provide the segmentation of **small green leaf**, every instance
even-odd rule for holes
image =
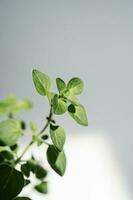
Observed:
[[[51,103],[53,98],[55,94],[55,93],[48,91],[47,94],[48,100],[51,105]]]
[[[4,101],[0,101],[0,117],[2,115],[6,115],[8,113],[8,109],[7,105]]]
[[[35,159],[31,159],[27,161],[27,164],[30,171],[34,173],[35,172],[35,168],[37,164],[37,161]]]
[[[84,107],[82,106],[84,105],[79,104],[81,105],[75,106],[75,112],[74,113],[69,111],[71,111],[69,108],[68,112],[73,119],[79,124],[84,126],[88,126],[88,121],[86,112]]]
[[[30,176],[30,172],[33,172],[31,173],[35,174],[36,178],[41,179],[45,178],[47,176],[47,172],[42,166],[38,164],[36,160],[30,159],[32,160],[29,160],[24,164],[21,165],[21,170],[26,177],[29,177]]]
[[[0,146],[0,152],[6,150],[6,147],[4,146]]]
[[[19,113],[20,112],[24,110],[27,110],[32,108],[32,104],[31,101],[30,101],[26,99],[17,99],[13,96],[11,96],[13,95],[9,96],[5,99],[1,101],[0,102],[0,115],[5,115],[6,113],[6,115]]]
[[[34,187],[35,189],[36,190],[41,193],[46,194],[48,193],[48,188],[46,180],[44,183],[44,181]]]
[[[35,69],[32,71],[32,73],[33,81],[36,89],[39,94],[44,96],[47,95],[47,92],[50,91],[51,86],[51,82],[50,77],[43,73]]]
[[[32,200],[28,197],[17,197],[13,200]]]
[[[16,144],[16,143],[20,136],[22,132],[21,125],[20,121],[11,119],[7,120],[0,122],[0,144],[4,146],[9,145],[7,146],[11,146],[15,144]]]
[[[44,142],[41,140],[42,139],[37,136],[37,135],[33,135],[32,138],[33,142],[37,144],[39,146]]]
[[[59,93],[61,93],[66,89],[66,85],[64,81],[60,78],[56,78],[56,82]]]
[[[16,104],[16,100],[14,96],[11,95],[9,96],[5,99],[0,101],[0,115],[5,115],[9,114],[12,110],[12,107]]]
[[[53,108],[54,114],[58,115],[63,114],[65,113],[67,109],[67,105],[62,99],[57,96],[59,95],[55,95],[52,101],[53,105]]]
[[[36,176],[38,179],[42,179],[46,177],[47,176],[47,172],[42,166],[38,165],[35,166],[35,171],[34,172]]]
[[[10,152],[5,150],[1,152],[0,153],[0,154],[3,158],[5,160],[13,160],[14,158],[13,154]]]
[[[79,103],[77,98],[75,97],[76,96],[70,93],[69,93],[65,95],[66,97],[66,99],[67,101],[75,106],[77,106],[81,103]]]
[[[68,107],[68,112],[73,113],[77,112],[76,111],[75,106],[72,104],[71,103]]]
[[[31,170],[28,164],[29,163],[26,163],[21,165],[21,170],[26,177],[29,177],[30,176],[30,172]]]
[[[84,85],[83,81],[79,78],[75,77],[76,78],[72,78],[69,82],[68,81],[67,88],[72,94],[77,95],[81,94],[83,90],[84,86]]]
[[[14,103],[14,107],[13,105],[11,111],[13,113],[17,113],[21,111],[31,109],[32,108],[32,104],[31,101],[30,101],[26,99],[21,99],[23,100],[17,100],[15,104]]]
[[[47,150],[47,158],[48,162],[54,171],[61,176],[63,176],[65,172],[66,168],[66,157],[64,151],[59,152],[53,145],[50,145]]]
[[[24,181],[23,174],[15,169],[7,165],[3,164],[1,165],[0,166],[0,199],[3,200],[8,200],[12,199],[18,195],[21,191],[24,186]]]
[[[55,147],[60,151],[64,150],[63,149],[63,147],[65,143],[66,138],[64,129],[62,127],[58,126],[56,126],[50,125],[50,136]]]
[[[10,146],[10,148],[13,152],[17,152],[18,148],[18,145],[16,144],[12,145],[14,146]]]
[[[30,128],[34,133],[37,129],[37,126],[35,122],[31,121],[33,122],[30,122]]]

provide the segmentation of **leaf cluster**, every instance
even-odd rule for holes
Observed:
[[[88,121],[85,109],[83,105],[79,102],[78,97],[83,91],[84,87],[84,83],[80,78],[76,77],[69,80],[67,84],[60,78],[56,78],[57,92],[52,92],[52,84],[51,80],[49,76],[35,69],[32,72],[33,81],[35,88],[39,95],[47,97],[49,104],[49,113],[46,119],[46,124],[43,125],[43,128],[39,131],[35,122],[31,121],[29,125],[22,119],[18,118],[16,114],[20,113],[21,111],[30,109],[32,108],[32,104],[29,100],[25,99],[18,99],[13,96],[9,96],[5,99],[0,101],[0,116],[4,116],[4,118],[1,122],[0,120],[0,189],[0,200],[30,200],[30,197],[23,197],[19,196],[22,189],[31,183],[31,174],[33,174],[36,180],[36,185],[33,186],[36,191],[43,194],[47,194],[48,190],[47,175],[47,170],[45,166],[41,163],[33,156],[26,160],[23,160],[24,155],[33,144],[37,145],[38,147],[42,145],[47,145],[46,157],[45,156],[50,166],[58,175],[63,176],[66,170],[66,156],[64,151],[64,147],[66,139],[66,134],[64,128],[56,123],[55,118],[56,115],[61,115],[67,112],[79,125],[88,126]],[[30,128],[32,134],[31,141],[27,144],[21,154],[19,148],[19,141],[24,134],[26,134],[27,128]],[[46,129],[48,129],[48,133],[46,133]],[[6,115],[8,119],[5,119]]]

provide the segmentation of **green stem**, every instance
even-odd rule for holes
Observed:
[[[52,119],[53,114],[52,110],[52,106],[51,104],[49,115],[47,119],[47,122],[43,128],[37,135],[38,136],[39,136],[46,130],[50,123]],[[30,142],[24,149],[22,153],[15,162],[15,165],[19,163],[21,159],[32,145],[32,144],[35,142],[31,141]]]

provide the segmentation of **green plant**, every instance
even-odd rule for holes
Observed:
[[[66,168],[66,157],[63,149],[65,142],[66,137],[64,128],[56,124],[55,115],[62,115],[67,111],[70,116],[80,125],[87,126],[88,124],[87,116],[84,107],[78,102],[77,96],[82,93],[84,85],[82,80],[78,78],[73,78],[66,84],[61,78],[57,78],[56,82],[58,90],[58,93],[53,93],[51,90],[51,82],[50,77],[43,73],[35,69],[32,73],[33,82],[37,92],[41,95],[47,97],[49,104],[49,113],[46,119],[46,123],[43,127],[42,130],[38,131],[36,124],[32,122],[28,125],[30,128],[32,135],[31,140],[20,154],[19,147],[19,141],[22,136],[26,134],[27,129],[27,124],[21,119],[17,117],[19,112],[32,108],[32,104],[29,100],[23,99],[18,99],[13,96],[10,96],[5,99],[0,101],[0,116],[8,117],[0,122],[0,200],[29,200],[29,197],[20,197],[18,196],[22,189],[30,183],[30,177],[31,173],[34,174],[37,181],[37,184],[33,187],[38,192],[46,194],[48,190],[46,175],[47,177],[47,171],[43,165],[39,163],[36,158],[32,155],[28,160],[24,160],[24,155],[34,143],[38,146],[47,145],[46,157],[49,164],[54,171],[61,176],[63,176],[65,172]],[[49,129],[49,136],[45,132],[48,127]]]

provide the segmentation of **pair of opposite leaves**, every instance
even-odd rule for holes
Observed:
[[[43,73],[35,69],[32,73],[33,79],[34,84],[37,91],[40,95],[49,97],[48,98],[49,102],[53,104],[53,108],[54,114],[62,114],[66,112],[67,110],[70,115],[77,123],[81,125],[86,126],[88,125],[88,121],[86,113],[84,106],[79,103],[76,97],[77,95],[81,94],[84,88],[84,85],[82,80],[76,77],[71,79],[66,86],[65,82],[62,79],[58,78],[56,80],[57,87],[59,92],[59,95],[52,92],[51,91],[51,82],[50,77]]]

